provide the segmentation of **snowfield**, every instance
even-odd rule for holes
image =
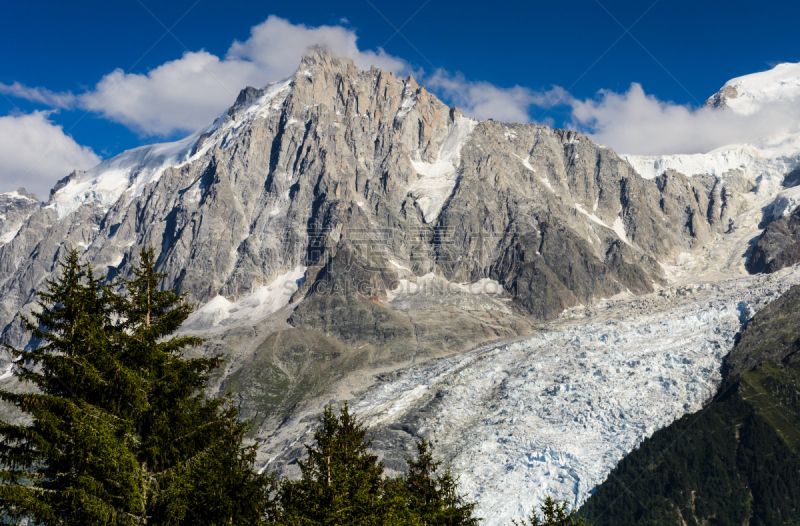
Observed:
[[[747,75],[729,80],[722,89],[729,88],[735,89],[735,96],[728,96],[725,101],[727,107],[740,114],[751,114],[757,112],[767,104],[779,102],[793,102],[800,99],[800,63],[782,63],[767,71]]]
[[[437,158],[434,162],[423,162],[412,158],[411,162],[419,177],[408,189],[408,194],[414,197],[423,214],[426,223],[430,223],[437,218],[448,197],[452,194],[458,179],[458,172],[457,168],[460,162],[460,151],[472,131],[478,122],[464,117],[458,117],[441,148]]]

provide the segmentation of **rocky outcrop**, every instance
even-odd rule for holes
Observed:
[[[728,106],[727,101],[736,98],[738,94],[736,85],[726,85],[706,101],[703,106],[704,108],[721,109],[726,109]]]
[[[763,232],[754,245],[751,257],[748,263],[748,270],[753,273],[771,273],[796,264],[800,261],[800,207],[790,214],[768,224]]]

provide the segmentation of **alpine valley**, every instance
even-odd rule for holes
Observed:
[[[375,434],[374,446],[390,470],[402,470],[418,436],[430,439],[435,456],[448,462],[487,526],[525,515],[548,494],[581,508],[597,524],[651,524],[656,511],[666,524],[698,524],[723,514],[709,502],[742,501],[736,524],[775,524],[798,519],[799,489],[779,505],[794,512],[770,522],[758,510],[777,509],[743,460],[725,472],[731,490],[691,476],[658,490],[656,470],[711,461],[698,444],[743,458],[766,443],[786,468],[777,476],[787,488],[800,488],[796,359],[800,236],[800,132],[692,155],[639,156],[619,154],[574,131],[470,119],[413,81],[374,68],[363,72],[349,59],[312,48],[291,77],[263,88],[244,88],[230,108],[206,128],[178,142],[139,147],[59,180],[45,204],[21,189],[0,195],[0,326],[4,343],[32,346],[19,321],[72,245],[102,274],[127,276],[143,247],[155,247],[160,273],[197,308],[181,330],[208,339],[197,354],[226,356],[209,396],[233,392],[258,444],[260,469],[292,475],[324,405],[346,399]],[[778,101],[800,101],[800,64],[782,64],[769,71],[731,80],[707,102],[707,111],[752,114]],[[0,384],[11,387],[14,365],[4,358]],[[692,444],[657,458],[656,452],[681,439]]]

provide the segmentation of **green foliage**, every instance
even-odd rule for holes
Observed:
[[[424,438],[416,444],[418,455],[416,459],[407,458],[408,473],[398,479],[406,495],[409,509],[421,517],[425,524],[434,526],[469,525],[477,525],[479,521],[471,516],[476,504],[467,502],[458,492],[457,481],[453,476],[449,467],[440,475],[435,474],[442,465],[442,461],[435,461],[429,449],[429,443]]]
[[[516,526],[589,526],[585,519],[577,517],[577,510],[567,511],[567,501],[560,504],[548,495],[540,507],[540,514],[535,513],[535,509],[531,511],[530,515],[527,520],[523,519],[519,521],[512,520],[512,524]]]
[[[475,504],[466,502],[457,492],[457,482],[448,469],[440,475],[435,474],[442,462],[434,461],[425,440],[417,444],[419,458],[409,460],[409,473],[395,478],[383,477],[384,464],[368,451],[372,441],[367,438],[367,429],[357,421],[345,403],[337,416],[329,405],[320,419],[320,427],[315,434],[315,446],[307,446],[308,459],[298,461],[301,471],[301,479],[296,481],[285,480],[280,483],[276,503],[271,516],[278,524],[299,525],[343,524],[350,525],[416,525],[469,526],[478,524],[478,519],[471,518]]]
[[[796,455],[800,452],[800,365],[796,361],[786,363],[765,363],[743,374],[740,379],[740,394],[756,411],[761,416],[774,427],[777,432]]]
[[[766,421],[736,392],[711,405],[700,414],[687,415],[643,442],[639,448],[624,458],[578,513],[598,525],[661,525],[744,524],[761,525],[798,524],[796,510],[800,508],[800,461]]]
[[[39,294],[40,312],[33,313],[33,320],[22,319],[26,328],[41,345],[25,353],[6,346],[18,366],[18,379],[34,386],[38,392],[25,394],[0,391],[0,397],[31,417],[31,425],[0,424],[0,497],[0,511],[5,521],[13,524],[26,516],[41,524],[135,524],[135,513],[144,505],[143,481],[135,454],[130,450],[136,441],[131,420],[120,416],[120,408],[127,406],[132,378],[124,371],[117,372],[120,364],[112,342],[118,330],[112,324],[107,292],[89,268],[80,264],[78,254],[71,250],[62,265],[62,276],[57,280],[47,282],[47,291]]]
[[[272,479],[252,472],[255,449],[241,446],[249,424],[240,422],[231,399],[206,399],[202,394],[211,371],[219,365],[219,358],[184,359],[184,348],[202,343],[200,339],[173,335],[192,310],[171,290],[158,290],[164,276],[156,273],[153,249],[141,252],[141,265],[133,271],[133,278],[110,287],[94,276],[89,265],[80,265],[78,253],[72,249],[62,265],[62,275],[39,294],[40,311],[22,322],[40,344],[26,353],[6,346],[16,361],[19,380],[34,384],[37,393],[0,392],[0,397],[30,416],[31,425],[0,424],[0,520],[14,525],[25,516],[37,524],[179,525],[184,524],[260,524],[267,505],[266,490]],[[118,286],[125,288],[125,296],[112,292]]]
[[[367,452],[372,440],[366,439],[366,429],[355,419],[345,404],[339,415],[335,415],[331,407],[326,407],[320,421],[321,426],[315,433],[315,446],[306,446],[309,458],[297,461],[301,471],[301,479],[297,481],[284,481],[280,490],[280,499],[282,510],[281,519],[288,524],[379,524],[383,492],[383,463],[379,463],[376,456]]]

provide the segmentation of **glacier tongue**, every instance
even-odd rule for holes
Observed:
[[[514,343],[484,347],[462,355],[413,367],[396,380],[370,390],[353,408],[373,428],[401,424],[406,417],[424,407],[425,423],[417,432],[432,441],[436,455],[447,460],[460,478],[463,492],[480,503],[477,515],[485,518],[487,526],[500,525],[525,514],[548,494],[579,506],[625,454],[635,448],[644,438],[687,413],[698,411],[714,394],[721,380],[720,367],[744,321],[778,294],[800,281],[800,270],[776,275],[744,278],[715,284],[671,289],[639,299],[603,303],[590,309],[590,319],[581,319],[587,311],[579,309],[566,313],[549,332]]]

